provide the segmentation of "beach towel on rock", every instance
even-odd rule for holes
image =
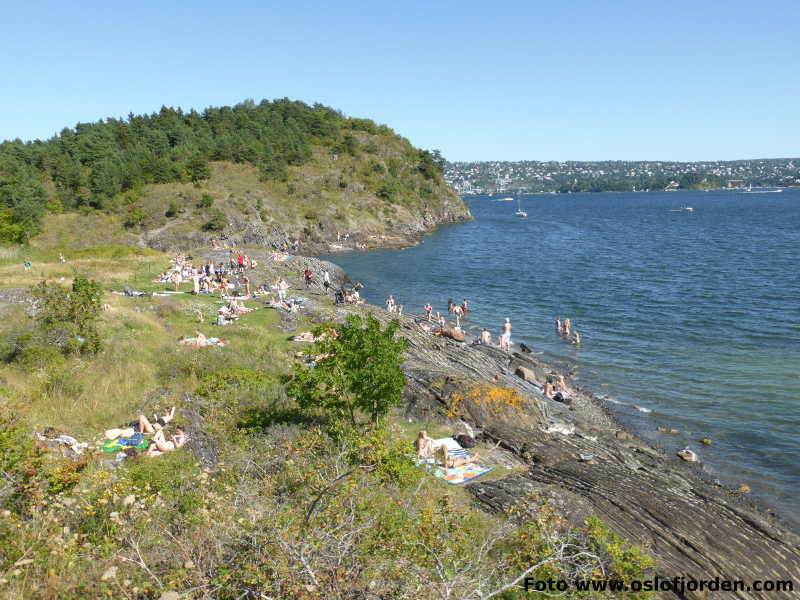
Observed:
[[[416,466],[423,466],[425,470],[437,477],[444,480],[451,485],[458,485],[470,482],[492,471],[494,467],[489,467],[474,463],[464,465],[447,469],[447,473],[442,465],[432,458],[422,459],[416,458],[415,461]],[[448,454],[450,458],[469,458],[470,454],[466,449],[458,449],[448,450]]]
[[[438,467],[433,471],[433,475],[444,480],[449,484],[454,485],[458,485],[473,481],[478,478],[493,470],[493,468],[474,463],[457,467],[449,468],[446,475],[443,467]]]

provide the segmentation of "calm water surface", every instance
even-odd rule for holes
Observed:
[[[466,197],[476,221],[442,228],[414,248],[398,251],[350,252],[327,257],[367,286],[361,295],[379,306],[390,292],[410,312],[419,312],[426,301],[445,312],[447,298],[471,300],[470,326],[489,326],[496,338],[505,316],[512,319],[515,343],[524,342],[566,368],[577,368],[576,382],[616,401],[617,414],[641,436],[671,452],[686,446],[694,448],[710,473],[731,484],[747,483],[759,498],[798,525],[800,516],[800,189],[781,193],[753,194],[722,192],[535,195],[520,196],[527,219],[515,218],[516,202],[497,202],[495,197]],[[554,316],[570,317],[583,338],[580,349],[565,343],[554,333]],[[658,434],[658,425],[679,429],[679,435]],[[704,436],[714,440],[710,448],[698,442]],[[676,211],[683,205],[694,207],[694,212]]]

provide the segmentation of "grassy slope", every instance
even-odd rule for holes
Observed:
[[[146,231],[177,235],[196,235],[208,220],[208,210],[197,207],[202,196],[207,193],[215,199],[214,206],[224,211],[235,232],[245,222],[260,222],[267,227],[277,226],[292,236],[300,237],[306,229],[329,239],[335,238],[336,231],[382,234],[395,227],[414,222],[423,211],[445,209],[451,212],[468,214],[461,201],[443,181],[426,180],[418,173],[406,154],[410,145],[401,138],[389,138],[360,132],[361,145],[373,144],[374,153],[362,151],[355,155],[334,155],[327,149],[316,147],[312,161],[300,167],[289,167],[289,181],[261,181],[258,170],[251,165],[222,162],[212,163],[212,178],[196,185],[176,183],[150,185],[117,200],[117,208],[107,213],[92,212],[87,214],[66,213],[46,215],[41,232],[31,243],[38,247],[82,247],[136,243]],[[408,188],[394,200],[380,199],[376,194],[391,168],[397,169]],[[125,228],[126,198],[133,198],[146,215],[141,227]],[[178,214],[172,217],[164,216],[170,203],[176,203]],[[328,228],[326,232],[320,232],[319,223]]]

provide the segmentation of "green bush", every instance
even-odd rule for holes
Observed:
[[[76,277],[69,292],[60,285],[44,282],[32,288],[31,295],[36,306],[34,319],[39,330],[49,343],[56,345],[63,354],[86,353],[97,353],[102,346],[97,326],[101,308],[100,301],[103,291],[97,282],[81,277]]]
[[[49,457],[38,448],[33,439],[28,425],[17,417],[7,408],[1,408],[0,413],[0,473],[3,478],[3,483],[0,487],[0,506],[4,506],[21,515],[27,516],[30,509],[41,502],[47,497],[70,490],[79,482],[81,472],[87,464],[88,459],[74,462],[59,458]]]
[[[169,218],[175,217],[178,213],[178,205],[174,200],[169,203],[167,210],[165,212],[165,216]]]
[[[197,206],[202,209],[207,208],[211,208],[214,203],[214,199],[212,195],[206,193],[201,196],[201,198],[198,202]]]
[[[221,210],[217,208],[213,208],[208,212],[210,219],[203,226],[203,230],[208,231],[223,231],[227,225],[227,218]]]
[[[400,368],[407,343],[406,339],[394,337],[400,325],[396,320],[383,329],[375,316],[369,315],[364,319],[356,315],[349,315],[344,325],[337,327],[339,334],[336,339],[329,334],[314,345],[311,355],[329,355],[318,361],[313,369],[301,364],[296,364],[287,391],[305,409],[323,408],[336,418],[346,417],[352,425],[357,425],[359,412],[368,415],[371,422],[375,423],[400,401],[402,389],[405,385],[405,378]],[[328,330],[329,326],[320,326],[315,332],[320,335]]]
[[[34,336],[30,336],[16,342],[23,342],[14,356],[14,361],[19,364],[22,368],[34,370],[35,369],[43,369],[54,366],[59,366],[65,362],[65,357],[55,346],[36,343]]]
[[[376,465],[375,473],[381,481],[394,483],[402,487],[414,485],[424,476],[423,471],[417,467],[409,457],[415,454],[411,440],[406,439],[400,440],[395,439],[386,427],[381,427],[360,435],[355,440],[358,451],[353,457],[356,464],[363,464]]]
[[[127,208],[123,221],[123,225],[127,228],[132,228],[143,225],[144,221],[146,220],[146,216],[141,205],[132,205]]]

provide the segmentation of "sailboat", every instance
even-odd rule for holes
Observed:
[[[520,200],[521,199],[517,198],[518,204],[518,209],[515,214],[518,217],[526,217],[528,216],[527,212],[523,211],[521,208]]]

